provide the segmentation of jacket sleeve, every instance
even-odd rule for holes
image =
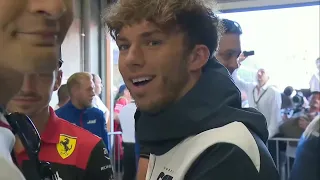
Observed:
[[[320,178],[320,173],[319,169],[320,161],[320,154],[319,156],[320,148],[320,137],[312,136],[313,137],[305,138],[303,137],[300,141],[296,152],[296,156],[294,164],[291,172],[290,179],[291,180],[303,180],[301,179],[310,180],[319,180]]]
[[[85,173],[84,179],[82,180],[91,180],[95,179],[108,180],[112,180],[113,178],[113,173],[111,164],[107,149],[102,140],[95,146],[95,147],[92,151],[89,159]]]
[[[140,158],[142,158],[149,159],[150,155],[150,152],[147,147],[143,146],[139,144],[138,146],[139,150],[139,154]]]
[[[101,133],[101,138],[102,138],[108,150],[108,153],[110,149],[109,140],[107,128],[106,118],[103,113],[104,112],[100,111],[100,120],[101,124],[100,125],[101,131],[102,135]]]
[[[252,161],[249,157],[242,149],[235,145],[226,143],[219,143],[209,148],[204,152],[198,158],[192,165],[186,175],[184,180],[211,180],[215,179],[220,180],[253,180],[260,179],[258,171]],[[277,180],[279,179],[275,177],[268,179]]]

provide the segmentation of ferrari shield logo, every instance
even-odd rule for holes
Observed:
[[[72,137],[64,134],[60,134],[59,141],[60,142],[56,145],[57,149],[58,152],[60,156],[64,159],[68,158],[74,152],[77,141],[77,139],[76,137]]]

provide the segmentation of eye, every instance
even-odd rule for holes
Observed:
[[[152,40],[154,41],[149,41],[148,44],[148,46],[155,46],[163,44],[162,43],[162,41],[158,40]]]
[[[121,44],[118,45],[119,51],[121,51],[128,50],[130,46],[125,44],[121,45]]]

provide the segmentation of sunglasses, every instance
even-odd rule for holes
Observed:
[[[29,117],[23,114],[19,113],[13,113],[5,116],[9,124],[12,129],[13,134],[18,135],[23,145],[30,160],[35,166],[39,173],[39,176],[43,179],[47,179],[54,180],[58,179],[51,169],[50,163],[46,162],[40,162],[39,158],[39,154],[41,145],[41,139],[39,133],[36,128],[35,126]]]

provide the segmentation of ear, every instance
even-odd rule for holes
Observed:
[[[188,65],[190,71],[197,71],[202,69],[202,68],[207,62],[209,58],[210,54],[208,47],[204,45],[196,45],[193,50],[191,54],[191,58]]]
[[[63,72],[60,70],[57,72],[56,79],[54,86],[54,91],[58,90],[59,89],[61,85]]]

